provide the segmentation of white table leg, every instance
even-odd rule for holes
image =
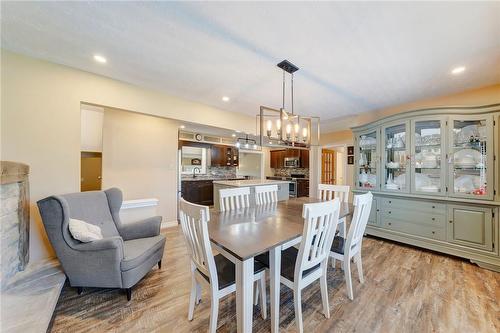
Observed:
[[[277,246],[269,251],[270,261],[270,292],[271,324],[271,332],[275,333],[279,331],[279,320],[280,288],[280,279],[281,257],[281,246]]]
[[[253,279],[254,269],[254,259],[253,257],[243,261],[238,260],[236,263],[236,301],[237,323],[237,332],[242,333],[247,333],[252,332],[253,304],[253,291],[254,283]]]

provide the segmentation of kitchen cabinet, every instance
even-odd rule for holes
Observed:
[[[297,197],[308,197],[309,195],[309,180],[307,179],[298,179],[296,180],[297,184]]]
[[[194,203],[208,206],[213,205],[213,180],[183,180],[181,183],[181,193],[183,198],[188,201]]]
[[[295,149],[284,149],[280,150],[274,150],[270,151],[270,168],[284,168],[284,160],[286,157],[291,158],[298,158],[300,163],[299,167],[304,168],[309,168],[309,150]]]
[[[227,166],[239,166],[239,150],[235,147],[219,145],[211,145],[211,166],[220,166],[218,167]]]
[[[286,155],[286,150],[282,149],[284,150],[276,150],[270,151],[270,167],[275,169],[278,168],[283,168],[284,166],[284,159]]]

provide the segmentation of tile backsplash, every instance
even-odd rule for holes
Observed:
[[[284,177],[289,177],[293,174],[296,174],[305,175],[305,178],[309,178],[309,168],[276,168],[278,169],[274,169],[274,174],[275,176]]]
[[[207,169],[207,173],[205,174],[197,174],[197,178],[201,178],[199,179],[205,178],[209,179],[216,178],[236,178],[236,167],[222,167],[208,166]],[[192,178],[192,175],[187,174],[183,174],[182,177],[188,179],[188,178]]]

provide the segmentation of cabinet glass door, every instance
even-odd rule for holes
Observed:
[[[358,149],[359,149],[356,163],[358,175],[357,187],[364,189],[378,189],[378,179],[377,175],[378,159],[378,138],[377,131],[371,131],[359,135],[357,139],[358,143]]]
[[[454,117],[451,119],[450,134],[451,149],[449,154],[450,160],[450,183],[451,187],[450,191],[453,196],[466,197],[471,197],[479,199],[492,199],[494,187],[493,184],[493,120],[491,116],[468,116],[466,117]]]
[[[430,195],[445,195],[445,179],[446,159],[444,145],[445,119],[422,119],[420,120],[412,120],[412,130],[413,135],[412,154],[413,158],[411,163],[412,171],[411,176],[412,192],[415,193]]]
[[[405,122],[400,124],[390,125],[382,128],[383,144],[383,178],[382,189],[386,191],[408,192],[409,186],[409,174],[407,168],[407,159],[409,155],[409,138],[407,134],[408,124]]]

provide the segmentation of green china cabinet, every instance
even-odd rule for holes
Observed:
[[[362,126],[352,128],[355,140],[355,154],[354,193],[361,193],[370,191],[375,195],[367,228],[367,234],[385,238],[465,258],[485,268],[500,271],[499,233],[500,185],[500,137],[499,132],[500,104],[478,107],[443,107],[409,111],[393,115]]]

